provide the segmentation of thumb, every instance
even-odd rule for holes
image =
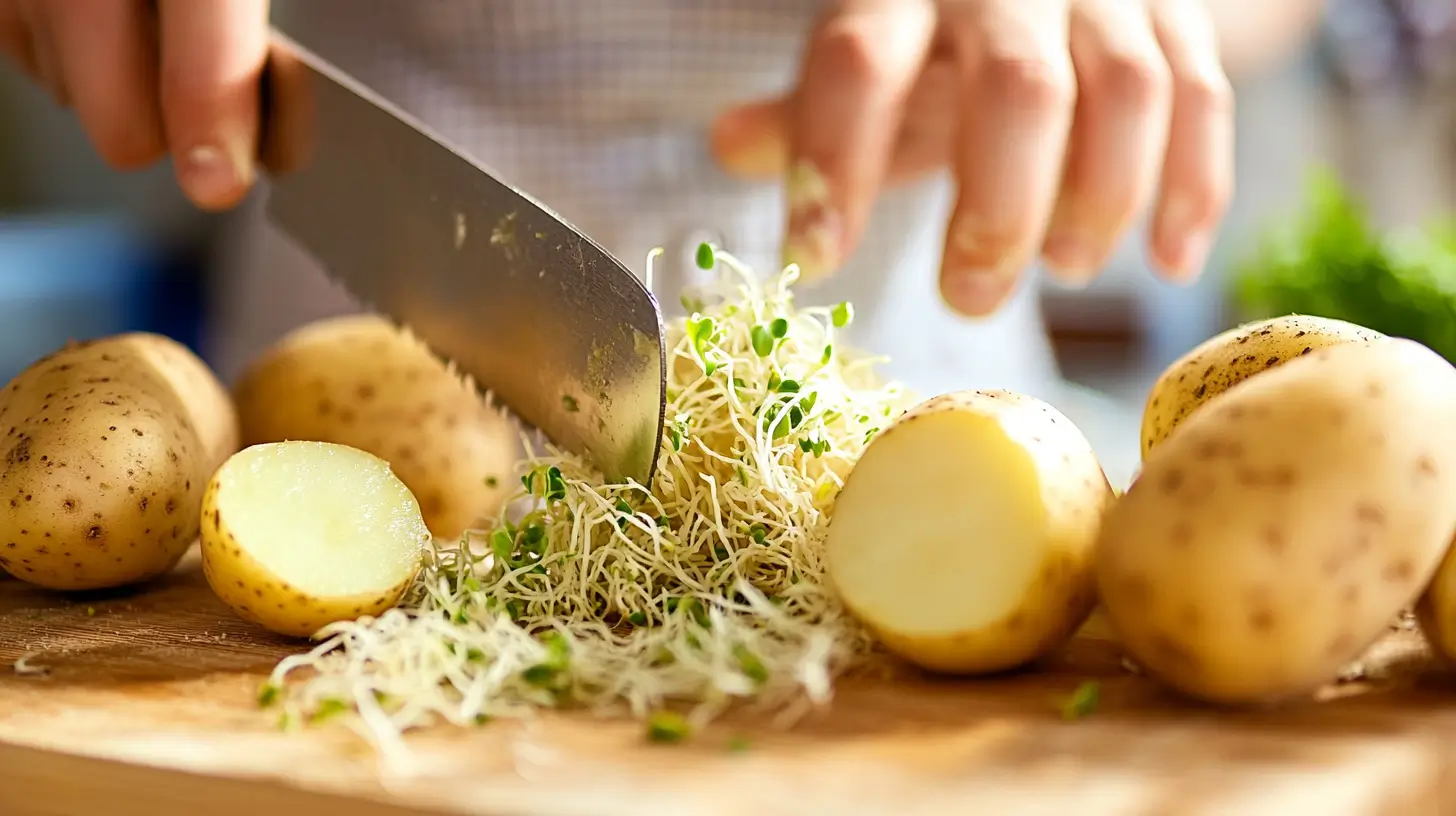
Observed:
[[[755,102],[731,109],[718,117],[713,126],[711,136],[711,149],[715,159],[723,170],[731,175],[748,179],[780,178],[785,174],[788,163],[788,99],[780,99]]]

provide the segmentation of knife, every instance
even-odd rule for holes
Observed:
[[[664,412],[666,364],[661,310],[654,296],[637,276],[574,226],[334,66],[275,30],[263,82],[260,160],[270,176],[265,207],[270,218],[358,300],[407,329],[559,447],[587,458],[610,481],[649,484],[656,464]]]

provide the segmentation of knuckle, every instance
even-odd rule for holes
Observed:
[[[1227,77],[1220,72],[1178,77],[1174,82],[1175,103],[1196,114],[1225,117],[1233,115],[1235,103],[1234,93]]]
[[[1046,59],[1014,56],[998,56],[987,59],[980,67],[981,82],[995,96],[1040,109],[1053,109],[1069,107],[1075,102],[1076,88],[1070,65]]]
[[[820,32],[815,47],[816,66],[828,76],[856,84],[872,84],[883,80],[889,75],[891,68],[885,49],[879,47],[874,33],[858,21],[844,20],[835,20],[826,23]]]
[[[1089,84],[1088,92],[1098,95],[1122,105],[1141,108],[1152,107],[1168,97],[1171,85],[1171,77],[1167,65],[1161,59],[1147,56],[1130,54],[1108,55]]]
[[[129,122],[111,118],[97,121],[89,128],[96,151],[109,167],[122,171],[139,169],[148,166],[162,157],[165,151],[164,142],[152,127],[141,127]]]

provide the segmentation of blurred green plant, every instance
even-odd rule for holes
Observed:
[[[1296,313],[1347,320],[1390,335],[1416,339],[1456,363],[1456,214],[1447,214],[1423,227],[1385,232],[1372,225],[1365,207],[1329,172],[1316,172],[1309,180],[1302,214],[1263,235],[1256,250],[1238,265],[1233,276],[1233,299],[1243,321]]]

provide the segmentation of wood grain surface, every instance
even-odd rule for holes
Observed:
[[[7,579],[0,582],[0,810],[5,816],[161,816],[485,814],[997,814],[1260,816],[1456,813],[1456,790],[1447,771],[1456,752],[1456,683],[1432,667],[1415,632],[1395,631],[1366,660],[1368,680],[1331,687],[1312,702],[1261,711],[1226,712],[1182,702],[1124,668],[1111,643],[1084,638],[1037,672],[977,681],[938,681],[919,677],[842,683],[833,705],[783,732],[748,718],[732,718],[682,745],[648,745],[638,725],[577,715],[549,715],[470,730],[438,730],[413,737],[406,759],[384,766],[352,732],[338,726],[281,734],[274,714],[256,709],[255,690],[277,659],[302,645],[273,638],[232,617],[210,594],[193,559],[173,575],[139,592],[61,598]],[[1102,682],[1102,702],[1094,714],[1063,722],[1055,701],[1091,677]],[[35,671],[15,672],[20,657]]]

